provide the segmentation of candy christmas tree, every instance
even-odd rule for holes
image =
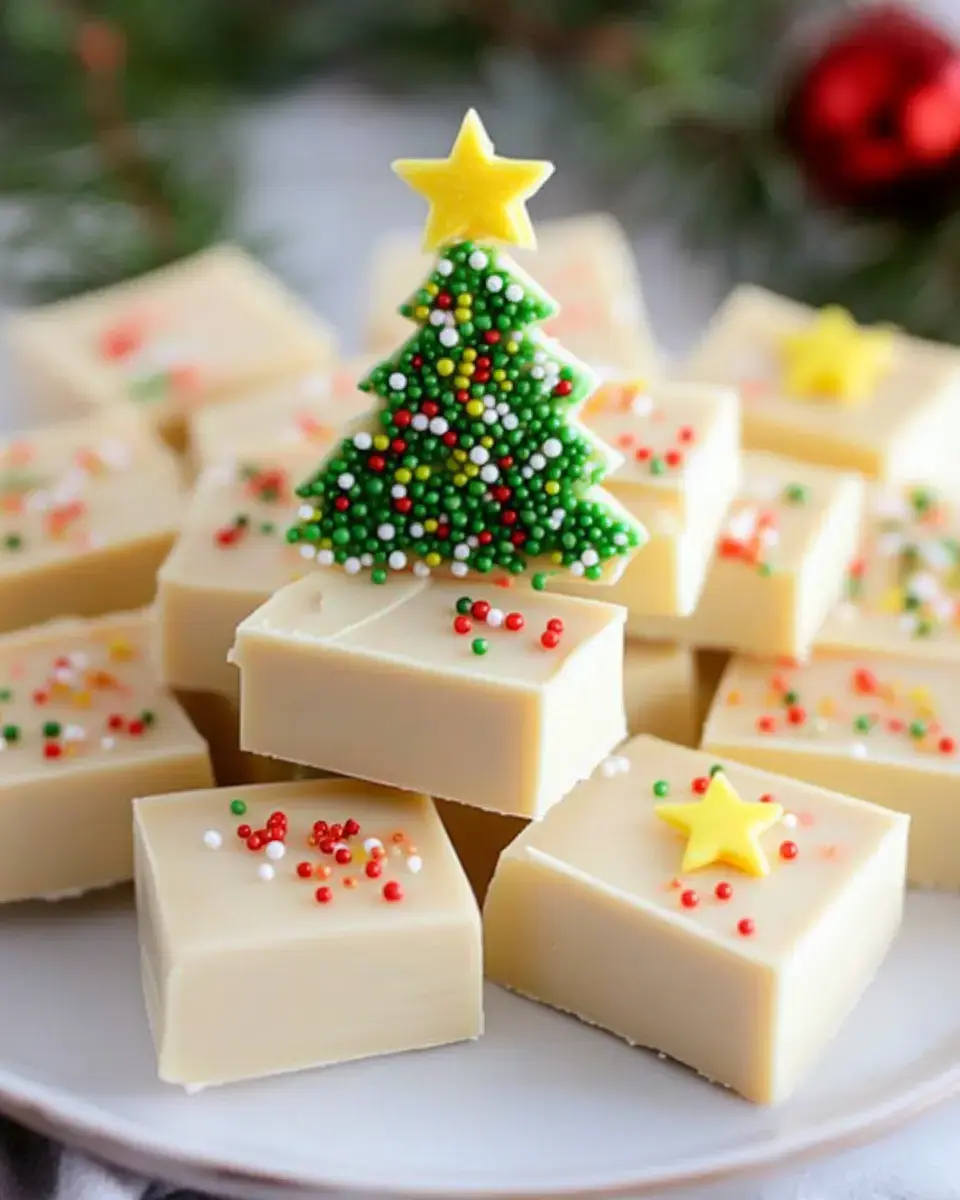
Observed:
[[[524,204],[553,170],[550,163],[497,158],[476,112],[469,111],[447,160],[399,160],[393,170],[431,202],[424,247],[440,252],[431,276],[400,310],[420,327],[394,356],[378,365],[358,386],[379,396],[383,405],[343,441],[298,492],[305,505],[287,536],[323,565],[340,565],[351,574],[369,568],[373,582],[385,582],[389,571],[412,570],[420,576],[444,566],[455,576],[502,571],[515,574],[552,567],[594,580],[613,582],[645,539],[643,528],[598,485],[621,459],[578,421],[576,413],[594,389],[593,373],[536,328],[559,308],[499,247],[502,242],[531,247],[535,236]]]

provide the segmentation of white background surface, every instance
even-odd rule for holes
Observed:
[[[418,228],[423,215],[419,200],[393,179],[387,165],[393,156],[445,153],[464,106],[456,100],[411,106],[368,96],[345,85],[324,85],[262,108],[244,122],[250,161],[250,185],[246,200],[250,226],[280,236],[277,262],[297,289],[345,333],[345,349],[356,350],[364,299],[363,283],[375,237],[390,228]],[[949,1200],[960,1195],[960,1104],[954,1102],[871,1147],[796,1167],[766,1179],[753,1179],[683,1194],[698,1200]],[[690,261],[661,230],[639,234],[636,243],[651,319],[662,344],[675,354],[689,344],[726,289],[713,271]],[[536,203],[535,218],[607,206],[603,197],[593,195],[584,182],[559,173]],[[511,144],[508,123],[490,114],[490,131],[503,153],[528,153],[538,148]],[[0,412],[10,422],[22,412],[8,391],[0,400]]]

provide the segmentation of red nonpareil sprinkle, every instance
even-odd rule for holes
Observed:
[[[892,717],[887,719],[887,728],[892,733],[902,733],[906,727],[905,721],[901,718]]]
[[[51,759],[55,759],[61,757],[62,753],[62,746],[57,742],[53,741],[49,741],[45,743],[43,752],[45,757]]]
[[[676,450],[669,450],[664,456],[664,460],[667,466],[675,469],[683,464],[683,457],[682,453]]]
[[[329,832],[330,836],[334,841],[338,841],[343,837],[344,829],[342,823],[333,823],[330,827]]]
[[[548,620],[546,626],[547,630],[557,633],[558,635],[564,633],[564,624],[561,618],[555,617]]]
[[[434,401],[426,401],[420,406],[420,411],[425,415],[431,418],[437,416],[439,413],[439,407]]]
[[[652,456],[652,449],[646,446],[640,446],[634,452],[634,456],[635,460],[642,462],[649,460]]]
[[[252,827],[248,824],[242,824],[237,827],[237,836],[242,840],[248,839],[252,833]]]
[[[335,849],[335,843],[332,838],[327,837],[318,842],[318,849],[321,853],[329,855],[333,853]]]
[[[556,385],[553,390],[555,395],[563,397],[571,394],[573,387],[571,380],[561,379]]]
[[[33,691],[32,700],[35,705],[45,705],[49,699],[49,695],[45,691],[37,689],[39,690]]]
[[[474,619],[485,622],[489,614],[491,607],[490,602],[483,600],[476,600],[471,606],[471,613]]]
[[[438,308],[447,309],[451,307],[452,303],[452,297],[450,293],[446,292],[440,292],[436,297],[435,303]]]
[[[225,526],[217,530],[214,536],[216,544],[222,547],[229,547],[238,543],[243,533],[243,528],[238,526]]]
[[[776,674],[771,678],[770,685],[772,689],[780,693],[783,693],[791,690],[789,680],[781,674]]]
[[[262,838],[258,832],[253,832],[246,840],[246,844],[248,849],[253,852],[257,852],[262,848],[264,843]]]
[[[953,754],[956,749],[956,743],[954,738],[949,736],[944,736],[939,739],[938,748],[941,753],[947,755]]]
[[[515,612],[509,612],[506,616],[504,624],[509,631],[516,632],[522,630],[525,622],[522,614]]]
[[[343,835],[346,837],[353,837],[359,834],[361,828],[358,822],[352,818],[350,818],[345,821],[343,828]]]
[[[692,889],[685,889],[680,896],[680,902],[683,907],[687,909],[692,909],[698,906],[700,901],[697,892]]]
[[[393,423],[400,429],[408,427],[411,423],[413,415],[409,410],[402,408],[393,413]]]
[[[709,786],[709,777],[701,776],[693,779],[691,786],[694,793],[700,795],[704,794]]]
[[[677,437],[680,442],[684,444],[689,444],[694,440],[695,434],[693,428],[690,426],[683,426],[678,430]]]
[[[805,723],[807,716],[805,709],[801,706],[794,706],[790,707],[787,711],[787,719],[790,724],[795,726],[799,726]]]
[[[458,615],[453,622],[453,628],[455,633],[459,635],[465,635],[471,632],[473,627],[471,619],[464,615]]]
[[[312,829],[314,834],[318,839],[326,837],[329,832],[329,826],[327,822],[323,820],[318,820],[313,825]]]
[[[782,842],[779,848],[779,853],[781,858],[787,861],[791,861],[797,858],[799,853],[799,847],[795,842],[789,840]]]
[[[343,495],[338,495],[334,501],[334,507],[336,511],[342,512],[347,511],[350,507],[350,502],[349,498]]]
[[[103,357],[109,360],[119,360],[127,357],[142,345],[144,338],[144,331],[142,323],[138,321],[127,320],[116,324],[105,330],[100,339],[100,347]]]
[[[133,737],[139,737],[144,733],[145,727],[144,722],[139,719],[134,719],[129,722],[127,726],[127,733]]]
[[[407,514],[411,510],[413,503],[410,497],[399,497],[394,500],[394,507],[397,512],[403,515]]]
[[[725,881],[717,882],[714,892],[716,899],[724,902],[730,900],[733,895],[733,889],[731,884]]]
[[[776,728],[776,722],[774,718],[768,715],[762,715],[757,718],[756,725],[758,732],[768,734],[773,733]]]
[[[348,847],[341,847],[335,851],[335,860],[340,865],[347,865],[352,862],[352,853]]]
[[[554,649],[559,645],[560,639],[560,635],[553,631],[548,629],[541,634],[540,641],[542,646],[546,649]]]
[[[365,864],[365,873],[368,878],[373,879],[379,878],[382,873],[382,864],[379,860],[373,859]]]
[[[302,879],[308,879],[312,876],[313,868],[309,862],[303,861],[298,864],[296,868],[297,875]]]
[[[399,882],[391,880],[384,884],[382,893],[385,900],[389,902],[397,902],[402,900],[404,896],[403,888]]]
[[[391,838],[391,842],[398,845],[402,844],[405,840],[405,834],[399,830],[392,833]]]
[[[317,888],[315,894],[315,898],[318,903],[325,904],[330,902],[333,898],[333,890],[328,886],[324,885]]]
[[[448,447],[455,447],[458,443],[458,436],[456,432],[452,430],[448,430],[442,437],[443,443]]]
[[[770,793],[763,793],[759,798],[759,802],[764,803],[773,803],[775,799],[774,795]]]
[[[119,714],[109,714],[106,724],[108,729],[115,732],[123,729],[125,722],[123,717]]]
[[[740,935],[745,937],[752,936],[755,931],[755,924],[753,920],[749,918],[742,918],[737,925],[737,930]]]
[[[499,343],[501,339],[501,333],[496,330],[485,331],[483,335],[483,339],[487,344],[492,345]]]
[[[866,668],[857,668],[853,674],[853,687],[855,691],[861,694],[872,694],[876,692],[878,686],[878,682],[875,673]]]
[[[270,826],[277,824],[287,825],[288,821],[286,814],[281,811],[275,811],[268,816],[266,824]]]

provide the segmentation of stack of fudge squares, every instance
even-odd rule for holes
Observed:
[[[530,579],[397,573],[383,586],[318,562],[286,533],[303,513],[298,488],[353,430],[371,430],[371,398],[355,383],[410,333],[393,304],[432,268],[414,240],[390,240],[376,259],[364,357],[340,359],[332,332],[239,249],[219,247],[132,283],[16,316],[8,340],[45,423],[0,444],[0,832],[0,901],[56,898],[135,879],[144,993],[161,1079],[191,1088],[473,1039],[483,1033],[482,978],[668,1056],[760,1104],[783,1100],[806,1077],[871,980],[898,930],[906,885],[960,889],[960,517],[949,496],[950,457],[960,432],[960,353],[745,287],[734,291],[683,368],[667,373],[654,349],[626,239],[611,218],[598,215],[544,224],[537,252],[516,257],[563,306],[545,330],[595,368],[600,382],[578,416],[621,460],[603,487],[648,536],[613,583],[558,572]]]

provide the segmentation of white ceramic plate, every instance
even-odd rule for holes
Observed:
[[[960,898],[911,895],[904,929],[883,971],[807,1085],[792,1101],[776,1110],[756,1108],[679,1067],[491,986],[487,995],[487,1036],[478,1043],[328,1069],[192,1095],[157,1083],[139,989],[137,949],[130,895],[121,891],[72,903],[18,906],[0,911],[0,1105],[26,1122],[124,1164],[216,1190],[262,1195],[337,1188],[454,1196],[632,1195],[682,1181],[721,1176],[870,1136],[960,1089]],[[268,1023],[250,1036],[270,1037]]]

